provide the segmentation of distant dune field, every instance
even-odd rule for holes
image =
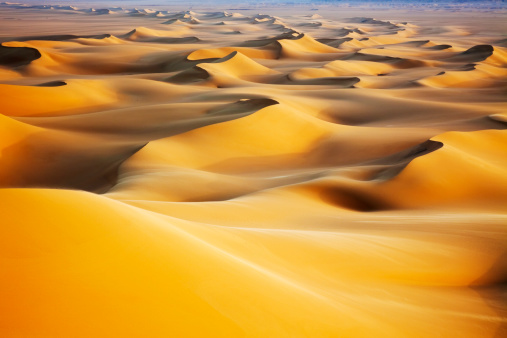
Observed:
[[[479,338],[507,336],[507,50],[505,11],[370,11],[359,9],[285,10],[281,8],[259,14],[252,10],[175,10],[109,7],[34,6],[2,3],[0,15],[0,337],[334,337],[347,338],[408,337]]]

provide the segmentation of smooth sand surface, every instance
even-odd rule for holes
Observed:
[[[273,13],[193,10],[34,8],[6,4],[0,5],[0,336],[7,337],[499,337],[507,336],[507,109],[507,44],[505,38],[505,12],[386,11],[334,10],[321,11],[273,9]]]

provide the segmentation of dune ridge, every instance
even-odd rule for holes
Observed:
[[[500,337],[507,334],[507,307],[504,300],[507,277],[507,122],[505,92],[507,85],[507,51],[498,12],[484,12],[488,23],[474,13],[404,12],[353,10],[300,11],[190,10],[108,7],[85,8],[63,5],[30,5],[1,3],[0,45],[0,337],[422,337]]]

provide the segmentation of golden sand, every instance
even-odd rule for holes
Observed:
[[[27,9],[3,5],[1,16],[17,20],[0,19],[0,267],[0,337],[432,337],[499,337],[507,335],[506,283],[507,279],[507,135],[506,129],[507,46],[500,30],[503,14],[493,13],[411,13],[404,22],[402,12],[378,12],[382,19],[359,17],[356,12],[254,14],[219,12],[94,11]]]

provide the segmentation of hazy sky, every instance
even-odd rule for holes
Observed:
[[[214,5],[224,8],[238,9],[239,8],[250,9],[272,7],[300,6],[307,7],[323,7],[331,5],[342,6],[352,6],[366,3],[368,7],[376,6],[405,7],[409,3],[416,3],[417,6],[430,7],[446,4],[453,3],[457,5],[465,3],[464,6],[469,7],[473,4],[478,4],[478,7],[489,7],[491,3],[496,7],[505,7],[507,3],[503,3],[499,0],[262,0],[260,1],[250,0],[147,0],[11,0],[9,1],[30,4],[74,5],[80,8],[121,7],[131,8],[136,7],[144,8],[157,7],[161,9],[166,6],[169,8],[179,7],[192,8],[213,8]]]

